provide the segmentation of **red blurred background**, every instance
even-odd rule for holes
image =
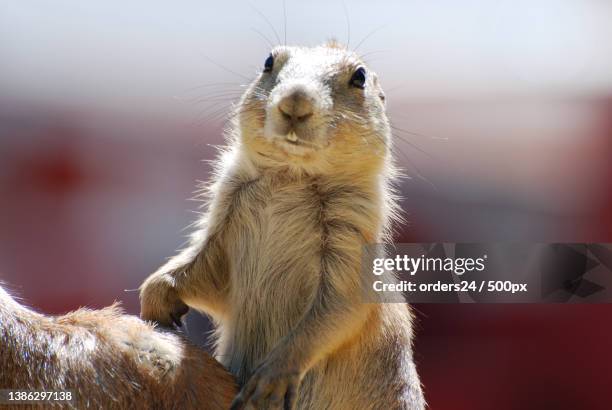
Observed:
[[[0,7],[0,279],[29,304],[47,313],[62,313],[80,306],[103,307],[118,298],[129,313],[138,314],[137,292],[131,291],[182,244],[198,204],[190,201],[197,181],[207,179],[216,145],[223,144],[221,117],[247,80],[268,55],[268,45],[249,26],[276,42],[263,13],[283,38],[283,15],[276,2],[262,2],[257,10],[244,3],[209,5],[194,0],[179,6],[140,1],[91,5],[64,0],[36,6],[14,1]],[[381,2],[373,16],[370,2],[346,2],[353,45],[383,24],[387,26],[366,39],[361,50],[382,79],[388,95],[390,116],[395,126],[396,157],[408,176],[400,185],[407,224],[398,230],[398,242],[543,241],[566,242],[612,242],[612,62],[611,29],[612,5],[601,1],[484,2]],[[431,409],[607,409],[612,359],[612,305],[482,305],[417,305],[416,359]],[[343,39],[348,34],[342,3],[333,6],[318,2],[302,4],[287,1],[289,43],[316,44],[333,35]],[[196,314],[189,315],[189,337],[204,344],[209,323]],[[332,11],[321,15],[322,6]]]

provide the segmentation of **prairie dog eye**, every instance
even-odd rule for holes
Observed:
[[[366,72],[365,68],[361,67],[358,67],[353,74],[350,80],[349,84],[354,87],[361,89],[364,89],[366,81]]]
[[[271,72],[274,64],[274,59],[272,55],[273,54],[270,54],[265,61],[264,65],[264,69],[263,72],[266,73]]]

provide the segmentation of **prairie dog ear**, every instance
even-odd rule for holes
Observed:
[[[346,47],[340,43],[337,39],[333,38],[331,38],[325,43],[324,44],[325,47],[336,49],[345,49]]]

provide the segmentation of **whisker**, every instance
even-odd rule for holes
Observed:
[[[221,97],[206,98],[195,101],[191,101],[194,105],[198,105],[209,102],[213,103],[214,102],[229,102],[238,100],[238,96],[219,96]]]
[[[398,90],[403,88],[407,85],[406,83],[402,83],[402,84],[397,85],[389,88],[385,87],[385,93],[392,93]]]
[[[198,125],[202,125],[206,123],[210,123],[217,122],[225,113],[229,111],[231,107],[231,103],[229,104],[212,104],[206,107],[199,112],[197,116],[202,118],[195,123]]]
[[[186,88],[188,89],[183,90],[183,92],[187,92],[197,90],[197,89],[208,88],[226,86],[234,86],[245,87],[245,85],[239,83],[231,82],[221,82],[217,83],[211,83],[203,84],[192,87]]]
[[[241,74],[222,65],[213,60],[209,57],[205,55],[201,55],[211,63],[224,70],[230,73],[240,77],[245,80],[250,82],[251,78],[245,75]]]
[[[274,48],[274,45],[270,39],[266,36],[259,30],[255,28],[251,27],[251,30],[258,34],[270,47],[270,48]]]
[[[423,175],[418,167],[411,161],[409,161],[409,164],[413,169],[415,173],[417,178],[426,183],[431,187],[434,191],[439,192],[439,190],[435,184]]]
[[[213,99],[221,97],[228,97],[237,98],[242,95],[243,91],[231,91],[233,92],[213,93],[188,97],[184,97],[176,96],[174,98],[180,101],[198,103],[200,103],[209,99]]]
[[[391,128],[397,131],[402,132],[409,135],[415,136],[432,139],[435,140],[448,141],[448,137],[443,137],[431,136],[414,132],[398,127],[392,124],[391,123]]]
[[[374,34],[381,30],[387,26],[387,24],[385,24],[383,25],[378,27],[373,30],[368,34],[357,44],[353,50],[353,52],[356,52],[362,44]]]
[[[286,0],[283,0],[283,8],[284,26],[284,44],[286,47],[287,43],[287,21],[286,4]]]
[[[252,9],[261,17],[264,19],[264,20],[272,30],[278,42],[278,44],[282,44],[280,37],[278,33],[268,18],[258,9],[252,4],[249,4]]]
[[[372,51],[359,55],[359,56],[362,60],[366,58],[367,56],[376,55],[374,54],[388,53],[392,51],[390,50],[385,49],[383,50],[376,50]]]
[[[422,148],[406,139],[394,133],[392,135],[393,137],[398,139],[411,147],[416,150],[427,156],[428,158],[432,159],[436,159],[432,154],[426,151]]]
[[[342,3],[347,26],[347,33],[346,50],[350,49],[351,29],[350,20],[348,10],[346,4],[347,3],[343,0]]]

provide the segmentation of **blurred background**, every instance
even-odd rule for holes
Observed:
[[[223,115],[264,62],[273,43],[315,45],[333,37],[356,49],[381,77],[395,131],[396,158],[408,176],[400,185],[407,224],[398,230],[397,241],[505,241],[612,242],[612,3],[604,0],[428,1],[287,1],[285,14],[282,1],[162,2],[140,0],[95,2],[91,1],[4,1],[0,6],[0,278],[28,304],[48,313],[62,313],[80,306],[101,307],[120,299],[129,313],[138,314],[137,293],[132,290],[182,244],[198,204],[191,201],[197,180],[207,180],[216,145],[223,144]],[[612,335],[611,305],[417,305],[416,358],[431,409],[608,409]],[[207,321],[191,313],[188,332],[194,341],[205,344]]]

